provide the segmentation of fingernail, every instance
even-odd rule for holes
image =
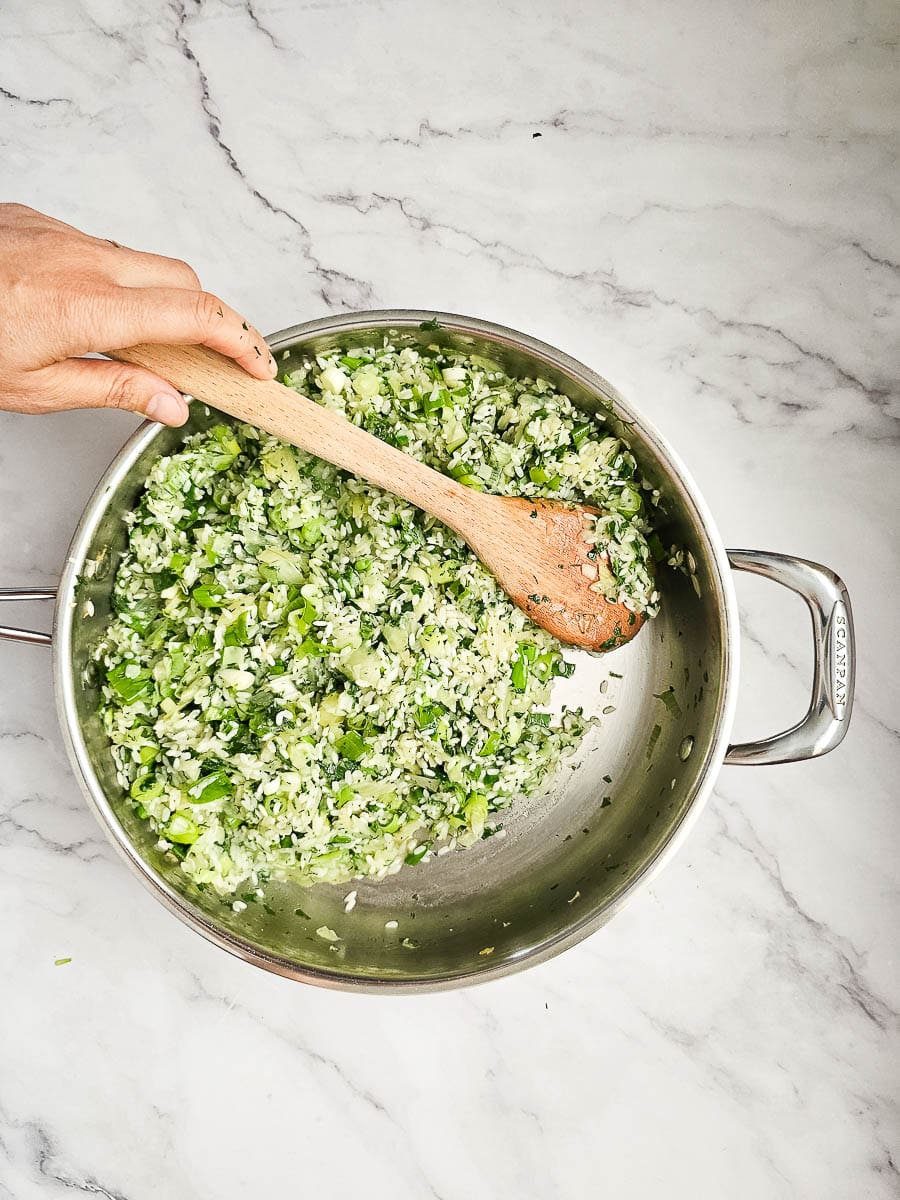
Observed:
[[[189,412],[187,404],[181,396],[174,393],[158,393],[151,397],[147,405],[146,412],[147,416],[161,423],[173,426],[181,426],[188,418]]]

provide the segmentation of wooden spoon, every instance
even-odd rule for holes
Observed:
[[[277,381],[258,381],[229,359],[201,346],[142,345],[109,352],[111,357],[150,369],[184,392],[397,495],[436,517],[463,538],[517,606],[562,642],[592,650],[609,650],[631,639],[641,627],[643,617],[619,603],[611,602],[589,586],[597,579],[597,563],[607,564],[599,548],[593,560],[587,553],[595,548],[584,536],[595,510],[555,501],[503,497],[477,492],[430,468]]]

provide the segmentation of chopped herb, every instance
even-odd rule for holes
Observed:
[[[212,587],[207,585],[201,585],[192,589],[191,595],[194,602],[203,608],[209,609],[222,607],[225,601],[225,596],[223,592],[216,590]]]
[[[519,692],[525,692],[530,672],[530,661],[527,644],[520,644],[517,650],[517,654],[512,666],[511,675],[511,682],[514,689]]]
[[[652,729],[648,741],[646,753],[646,757],[649,759],[652,755],[653,751],[662,731],[661,726],[657,724],[655,724]]]
[[[674,688],[670,686],[666,691],[660,694],[654,694],[656,698],[664,704],[671,716],[677,719],[681,718],[683,714],[674,692]]]
[[[596,427],[593,422],[586,422],[576,426],[572,432],[572,439],[576,449],[580,449],[590,436]]]
[[[358,762],[365,754],[368,749],[368,745],[360,735],[354,730],[350,730],[335,742],[335,747],[339,754],[353,762]]]
[[[180,844],[189,845],[196,841],[200,834],[199,827],[188,813],[181,811],[176,811],[168,822],[163,828],[162,832],[164,837],[171,842]]]
[[[132,669],[132,665],[127,662],[110,670],[107,674],[107,681],[110,686],[119,696],[125,704],[129,705],[149,696],[154,691],[149,669]]]
[[[232,794],[234,790],[234,786],[224,770],[218,770],[200,778],[197,783],[188,789],[188,793],[191,803],[199,805],[204,805]]]
[[[224,644],[228,646],[246,645],[249,641],[248,624],[248,617],[246,612],[242,612],[236,620],[229,625],[225,633]]]
[[[482,747],[478,752],[480,756],[485,757],[495,754],[502,744],[502,736],[499,730],[493,730],[488,735]]]

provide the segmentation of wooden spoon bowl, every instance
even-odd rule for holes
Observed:
[[[587,537],[591,523],[585,518],[599,514],[597,509],[550,500],[495,496],[477,493],[479,522],[460,533],[518,607],[532,619],[564,643],[596,651],[613,649],[631,639],[640,628],[644,618],[620,603],[611,602],[592,587],[598,577],[598,563],[608,567],[608,560]]]

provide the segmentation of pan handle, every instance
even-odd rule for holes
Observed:
[[[853,702],[855,678],[855,636],[849,595],[841,579],[831,570],[812,561],[776,553],[729,549],[728,557],[733,568],[765,576],[802,596],[811,612],[815,653],[811,703],[806,714],[793,728],[759,741],[730,745],[725,758],[725,763],[747,765],[785,763],[813,758],[831,751],[842,741],[848,729]]]
[[[11,589],[0,588],[0,602],[15,601],[56,600],[56,589],[37,588]],[[0,625],[0,640],[9,640],[42,645],[50,645],[52,640],[51,634],[45,632],[21,629]]]

